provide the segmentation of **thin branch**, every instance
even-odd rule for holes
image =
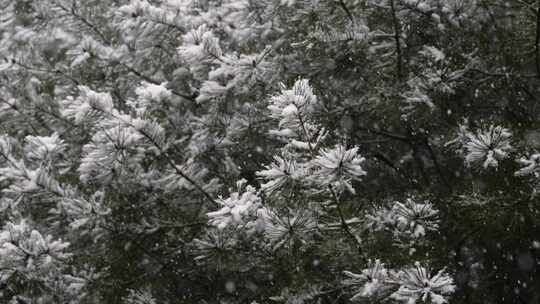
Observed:
[[[502,72],[496,72],[484,71],[474,68],[468,70],[468,71],[478,73],[487,76],[493,77],[510,78],[536,78],[539,76],[536,74],[516,74],[508,72],[500,73]]]
[[[70,9],[67,8],[61,4],[55,1],[54,2],[57,6],[68,14],[74,17],[80,21],[88,27],[100,37],[102,41],[108,44],[110,44],[104,33],[101,32],[95,25],[91,23],[85,18],[81,15],[79,15],[75,10],[75,6]]]
[[[341,204],[332,186],[330,185],[328,186],[334,200],[338,214],[340,218],[341,225],[343,229],[348,236],[353,242],[356,246],[361,259],[365,264],[367,261],[362,249],[362,245],[358,238],[354,235],[347,222],[345,219],[343,212],[341,208]]]
[[[399,21],[397,17],[394,1],[395,0],[391,0],[390,2],[390,6],[392,15],[392,20],[394,31],[394,37],[396,45],[397,74],[397,78],[400,80],[404,79],[403,78],[403,71],[402,64],[403,66],[402,59],[402,54],[400,42],[400,34],[401,34]]]
[[[534,46],[536,51],[536,77],[540,78],[540,1],[538,1],[538,9],[536,12],[536,37]]]
[[[339,4],[341,7],[345,12],[347,16],[351,22],[352,23],[354,23],[354,18],[352,14],[343,0],[339,0]]]
[[[537,15],[537,12],[533,5],[530,3],[525,2],[527,1],[521,0],[515,0],[518,2],[524,5],[534,17],[535,16]]]
[[[137,76],[142,79],[148,82],[156,85],[160,85],[159,81],[155,80],[150,77],[143,74],[137,70],[124,63],[120,62],[117,63],[124,67]],[[186,99],[191,101],[195,101],[195,96],[191,96],[184,94],[181,93],[174,90],[170,90],[172,94]]]
[[[435,152],[431,146],[428,139],[427,136],[424,140],[425,145],[428,150],[430,156],[435,166],[435,168],[443,184],[450,190],[452,189],[451,185],[446,178],[442,170],[442,167],[439,162]]]
[[[373,134],[378,135],[403,142],[408,143],[410,142],[410,138],[399,134],[396,134],[392,133],[382,130],[375,129],[367,127],[358,126],[358,129],[364,130],[368,132]]]
[[[33,125],[31,120],[28,115],[23,112],[15,105],[10,103],[4,99],[0,97],[0,102],[5,104],[18,113],[22,116],[26,118],[25,122],[28,124],[34,133],[35,135],[39,135],[39,133],[35,126]]]

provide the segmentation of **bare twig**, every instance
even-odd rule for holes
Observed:
[[[450,190],[452,189],[451,185],[450,184],[446,178],[443,172],[442,167],[439,162],[436,154],[429,142],[429,138],[428,140],[427,136],[424,140],[425,145],[428,150],[430,156],[435,166],[435,168],[443,184]]]
[[[540,78],[540,1],[538,1],[538,9],[536,12],[536,37],[534,46],[536,51],[536,77]]]
[[[402,54],[400,42],[400,35],[401,33],[399,20],[398,20],[395,7],[394,0],[390,0],[390,6],[392,15],[392,19],[394,31],[394,37],[396,45],[397,74],[397,78],[402,81],[403,77],[402,58]]]
[[[343,0],[339,0],[339,4],[341,7],[345,12],[347,16],[351,22],[352,23],[354,23],[354,18],[352,14],[347,6],[344,2]]]
[[[354,234],[350,228],[344,216],[339,199],[336,194],[332,186],[330,184],[328,187],[331,193],[335,203],[338,214],[340,218],[341,225],[343,229],[347,235],[353,242],[357,248],[360,257],[364,263],[368,261],[367,260],[365,256],[363,251],[361,242],[359,240]]]

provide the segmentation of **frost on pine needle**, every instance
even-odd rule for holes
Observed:
[[[90,35],[85,35],[81,40],[78,45],[70,49],[65,53],[71,62],[70,67],[73,68],[77,68],[82,65],[86,63],[92,58],[99,58],[105,60],[118,60],[122,58],[128,52],[126,48],[120,47],[117,49],[112,48],[96,40]]]
[[[142,82],[140,86],[135,89],[135,94],[141,99],[146,102],[159,102],[163,100],[169,99],[172,95],[171,91],[166,87],[167,83],[155,84],[150,83],[146,82]]]
[[[517,176],[526,176],[533,175],[537,177],[539,172],[540,172],[540,153],[535,153],[528,157],[523,157],[518,160],[518,163],[524,167],[515,172],[516,177]]]
[[[391,230],[395,223],[395,215],[392,209],[385,206],[382,207],[376,207],[371,210],[365,215],[363,220],[364,228],[370,231],[374,231],[374,232]]]
[[[155,84],[146,82],[142,82],[140,86],[135,89],[135,93],[138,97],[136,101],[128,101],[128,104],[132,106],[135,110],[138,115],[143,115],[147,112],[148,107],[157,106],[163,101],[167,100],[172,97],[171,91],[166,87],[167,83]]]
[[[426,236],[427,232],[433,231],[437,231],[439,227],[439,220],[438,216],[439,212],[431,202],[427,201],[420,203],[415,202],[415,200],[409,198],[404,202],[394,201],[391,206],[385,206],[373,210],[367,213],[365,217],[364,224],[365,228],[372,231],[385,231],[392,234],[396,242],[400,243],[409,244],[420,241]]]
[[[62,285],[66,288],[60,291],[58,296],[64,293],[75,292],[80,292],[81,287],[84,285],[84,280],[75,277],[64,272],[65,264],[73,255],[66,250],[69,244],[60,240],[55,240],[50,236],[45,237],[39,232],[31,228],[24,220],[18,223],[8,222],[0,232],[0,283],[7,284],[13,281],[20,280],[19,283],[28,284],[32,282],[37,283],[34,292],[38,294],[43,291],[47,291],[51,288],[56,288],[56,286]]]
[[[219,61],[219,67],[211,70],[208,74],[208,80],[203,82],[199,91],[199,95],[195,100],[200,103],[212,100],[219,102],[225,100],[227,96],[236,95],[247,94],[262,80],[269,80],[276,76],[272,72],[275,66],[264,59],[270,50],[261,54],[243,55],[237,56],[225,55]]]
[[[426,235],[426,231],[437,231],[439,226],[438,223],[439,222],[438,215],[439,211],[434,208],[432,203],[428,201],[421,203],[417,203],[413,200],[409,198],[405,203],[395,202],[395,203],[392,209],[396,217],[397,227],[400,231],[405,231],[415,239],[423,237]]]
[[[100,234],[104,226],[105,216],[111,213],[111,209],[107,205],[102,191],[98,191],[86,199],[77,195],[74,190],[68,190],[66,194],[72,194],[63,198],[62,203],[58,209],[51,211],[51,214],[55,212],[59,214],[63,213],[68,216],[70,222],[69,226],[74,229],[78,229],[81,234],[95,233]]]
[[[419,301],[426,303],[443,304],[448,302],[448,297],[455,292],[454,282],[450,275],[443,270],[432,276],[428,268],[421,266],[419,262],[416,262],[414,266],[398,272],[394,281],[400,286],[398,290],[394,292],[391,296],[394,299],[409,304],[413,304]]]
[[[426,92],[427,90],[424,85],[420,79],[411,79],[408,83],[410,89],[403,94],[404,101],[403,111],[407,113],[407,112],[411,112],[415,109],[421,105],[426,105],[431,111],[435,107],[434,103]]]
[[[177,165],[175,169],[172,168],[165,171],[162,178],[149,182],[161,188],[167,192],[173,193],[181,189],[195,190],[194,185],[189,181],[183,177],[178,175],[177,170],[189,175],[192,180],[202,183],[204,180],[203,189],[211,194],[217,191],[221,188],[221,185],[216,178],[208,179],[209,171],[208,169],[203,167],[192,158],[188,158],[181,166]],[[156,171],[155,174],[159,174]]]
[[[63,153],[66,148],[66,144],[59,137],[58,133],[54,133],[50,136],[34,136],[28,135],[25,139],[26,144],[24,148],[26,157],[30,160],[41,162],[53,161],[54,160]]]
[[[198,95],[196,99],[197,103],[202,103],[213,99],[217,100],[221,100],[226,93],[228,88],[217,81],[212,80],[208,80],[201,85],[199,97]]]
[[[128,295],[124,298],[124,302],[122,303],[129,304],[157,304],[156,300],[154,298],[149,290],[130,290]]]
[[[0,303],[167,303],[177,301],[189,303],[221,302],[231,304],[274,301],[291,304],[346,302],[345,292],[355,301],[379,303],[446,302],[453,288],[438,287],[450,275],[429,273],[427,265],[414,267],[416,258],[457,269],[460,290],[453,301],[498,302],[497,295],[488,292],[508,286],[526,302],[537,280],[512,271],[511,262],[529,272],[531,242],[517,242],[535,231],[528,218],[538,213],[536,201],[540,180],[540,132],[536,123],[540,110],[534,99],[537,80],[534,62],[516,59],[531,49],[535,26],[530,1],[400,0],[331,1],[309,0],[150,0],[56,1],[0,0],[0,132],[9,135],[0,137],[0,224],[11,223],[25,219],[23,238],[12,228],[13,241],[0,242],[0,280]],[[460,128],[457,140],[450,142],[464,159],[446,153],[443,142],[455,128]],[[77,276],[89,268],[97,272],[90,285]],[[486,235],[508,240],[494,246],[483,246]],[[52,244],[60,238],[73,246],[57,251]],[[483,264],[474,275],[472,263]],[[74,296],[60,295],[70,289]],[[69,257],[56,259],[57,252]],[[385,265],[373,257],[384,257]]]
[[[274,162],[267,166],[265,170],[258,171],[257,174],[260,178],[267,182],[260,185],[262,189],[269,194],[270,194],[284,187],[289,183],[302,178],[305,174],[305,170],[293,159],[288,159],[277,156],[274,156]]]
[[[229,197],[225,199],[221,198],[216,201],[222,206],[219,210],[207,213],[209,220],[209,224],[216,227],[220,230],[222,230],[230,226],[232,227],[243,226],[256,217],[257,211],[261,206],[261,200],[255,188],[249,185],[245,186],[247,180],[241,180],[237,182],[237,192],[232,192]]]
[[[428,57],[432,58],[434,62],[437,62],[445,60],[446,56],[441,50],[436,48],[437,47],[429,46],[424,46],[423,50],[420,51],[420,53],[426,57]]]
[[[288,287],[283,288],[279,296],[272,296],[268,299],[275,303],[295,304],[320,303],[316,300],[320,299],[325,293],[322,287],[317,285],[308,285],[308,286],[299,290],[292,290]]]
[[[114,106],[111,95],[107,93],[96,92],[85,86],[79,86],[80,94],[77,98],[68,97],[63,103],[64,106],[62,112],[61,110],[62,115],[69,119],[73,119],[76,124],[82,124],[86,123],[90,124],[97,121],[108,113],[112,113]]]
[[[317,228],[317,217],[313,212],[306,210],[289,211],[284,214],[279,214],[267,208],[262,208],[258,213],[259,218],[262,219],[264,230],[263,234],[272,246],[272,250],[275,251],[283,247],[288,248],[293,248],[295,245],[301,248],[309,244],[313,235]]]
[[[308,80],[301,79],[296,81],[292,89],[287,89],[283,88],[280,94],[273,96],[270,100],[270,104],[268,107],[271,113],[271,117],[278,120],[280,129],[277,134],[288,137],[293,137],[302,134],[306,140],[310,135],[307,129],[307,124],[310,117],[314,110],[317,103],[317,98],[313,92]]]
[[[51,236],[44,237],[37,231],[32,229],[23,221],[18,224],[8,223],[0,234],[0,248],[2,269],[5,270],[20,267],[34,267],[43,268],[52,266],[55,261],[69,258],[70,254],[63,251],[70,245],[60,241],[53,241]]]
[[[325,185],[330,185],[336,188],[336,190],[340,192],[346,189],[352,193],[356,193],[351,183],[353,181],[358,181],[368,173],[362,169],[361,165],[366,159],[357,154],[358,146],[347,150],[343,145],[337,145],[331,149],[323,149],[317,157],[311,162],[316,171],[317,179]]]
[[[221,269],[227,261],[233,258],[233,252],[238,244],[238,239],[234,237],[234,229],[219,229],[213,228],[206,231],[206,232],[202,238],[197,238],[192,241],[192,245],[194,249],[195,257],[194,259],[197,263],[211,265],[215,266],[217,269]]]
[[[217,37],[211,31],[206,24],[203,24],[198,27],[191,30],[182,36],[183,44],[177,49],[182,59],[191,64],[195,64],[201,61],[217,59],[222,56],[222,51]]]
[[[7,186],[2,189],[2,193],[14,195],[20,199],[24,196],[36,196],[40,195],[44,197],[62,195],[63,191],[56,179],[51,177],[48,166],[44,166],[41,164],[37,164],[35,169],[28,168],[23,159],[17,159],[12,154],[11,141],[9,137],[4,136],[0,138],[0,161],[5,161],[5,166],[0,168],[0,182],[5,182]]]
[[[141,172],[141,160],[150,152],[159,155],[168,147],[163,127],[154,120],[144,119],[136,115],[144,115],[146,105],[140,108],[135,107],[136,113],[127,114],[115,108],[110,94],[97,92],[79,85],[80,95],[76,98],[69,97],[64,101],[62,113],[68,120],[73,120],[76,125],[84,128],[89,127],[88,132],[92,140],[83,146],[83,155],[78,170],[82,182],[108,181],[117,176],[123,176],[127,173]],[[153,87],[154,92],[159,90],[163,94],[162,90]]]
[[[83,147],[84,156],[78,169],[80,175],[80,179],[85,182],[104,180],[108,180],[116,174],[122,174],[126,165],[134,169],[142,159],[144,155],[144,151],[140,146],[139,142],[143,139],[143,135],[130,128],[119,126],[111,129],[99,131],[92,137],[92,141]]]
[[[369,260],[368,267],[358,274],[348,271],[344,271],[345,276],[348,278],[342,281],[343,286],[349,287],[353,291],[354,295],[351,299],[353,301],[357,301],[364,300],[364,301],[381,299],[388,296],[393,286],[392,282],[389,281],[390,275],[390,271],[386,269],[384,264],[378,259],[374,261]]]
[[[465,161],[468,165],[479,166],[485,169],[492,167],[496,168],[499,166],[499,162],[509,157],[510,152],[513,150],[511,143],[512,134],[509,129],[504,128],[500,126],[494,126],[492,125],[487,129],[480,130],[475,133],[467,130],[466,128],[461,130],[460,136],[458,137],[461,142],[465,156]]]

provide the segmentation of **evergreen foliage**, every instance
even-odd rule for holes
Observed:
[[[177,303],[434,303],[536,303],[540,297],[540,220],[540,123],[540,2],[527,0],[0,0],[0,303],[21,304],[69,303],[74,304],[113,303],[138,304]]]

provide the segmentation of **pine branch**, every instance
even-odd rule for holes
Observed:
[[[160,151],[165,158],[168,163],[173,167],[177,174],[188,181],[192,185],[202,194],[206,197],[208,201],[212,203],[216,207],[220,206],[209,193],[201,186],[194,180],[185,173],[179,168],[171,157],[167,152],[160,144],[155,141],[153,137],[148,134],[143,130],[136,128],[130,123],[118,117],[111,113],[106,112],[99,108],[92,106],[90,107],[95,110],[111,117],[122,122],[131,127],[142,135],[156,148]]]
[[[71,9],[69,9],[64,6],[56,1],[52,2],[55,4],[61,9],[68,14],[74,17],[80,21],[88,27],[95,33],[99,36],[102,41],[106,43],[109,43],[107,38],[106,38],[105,34],[102,33],[97,26],[91,23],[85,18],[81,15],[78,14],[75,10],[75,6],[73,5]]]
[[[159,81],[155,80],[150,77],[145,75],[141,72],[126,64],[121,62],[117,62],[119,64],[127,69],[135,75],[145,81],[154,84],[158,85],[162,84]],[[172,94],[186,99],[195,102],[196,100],[196,96],[191,96],[184,94],[181,93],[174,90],[170,90]]]
[[[332,186],[333,185],[328,186],[334,200],[338,214],[340,219],[341,225],[343,229],[347,235],[351,240],[357,248],[359,254],[362,261],[362,262],[367,263],[367,259],[363,251],[361,242],[358,239],[354,234],[350,228],[345,218],[342,210],[340,201],[335,192]]]

